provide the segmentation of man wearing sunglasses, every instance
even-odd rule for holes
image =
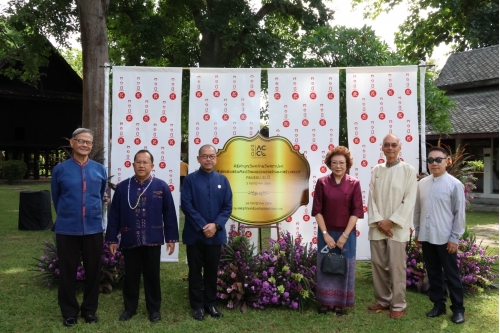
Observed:
[[[196,320],[204,320],[206,311],[214,318],[220,318],[224,315],[215,308],[217,287],[217,272],[221,251],[221,246],[227,242],[227,237],[225,229],[225,225],[232,212],[232,193],[228,179],[223,175],[214,170],[217,160],[216,149],[210,145],[205,145],[200,148],[197,159],[200,164],[199,170],[187,175],[184,180],[181,195],[181,207],[185,215],[185,224],[182,237],[186,247],[189,270],[189,299],[192,310],[192,317]]]
[[[103,198],[107,183],[107,174],[103,165],[89,159],[89,155],[93,146],[93,132],[85,128],[79,128],[73,132],[70,144],[73,151],[73,157],[58,164],[53,170],[51,181],[52,199],[57,215],[54,229],[56,240],[59,263],[58,302],[64,319],[63,324],[68,327],[76,325],[79,312],[87,323],[97,323],[98,319],[95,314],[98,306],[99,284],[101,276],[101,257],[103,249],[103,236],[102,213]],[[85,271],[85,284],[82,304],[79,306],[76,296],[76,284],[77,268],[80,262],[82,257]]]
[[[444,293],[444,286],[443,271],[446,280],[452,304],[450,308],[453,313],[451,320],[458,325],[464,322],[463,291],[459,269],[457,263],[457,252],[459,240],[465,230],[465,198],[463,186],[459,180],[447,173],[446,169],[448,160],[448,153],[441,147],[432,147],[428,155],[427,162],[431,175],[421,180],[418,185],[418,191],[414,214],[415,236],[415,242],[421,246],[430,284],[430,288],[428,292],[430,300],[434,303],[434,307],[426,313],[426,317],[437,317],[446,313],[446,299]]]
[[[402,147],[399,138],[393,134],[389,134],[383,139],[382,150],[386,158],[386,162],[375,166],[372,171],[368,204],[368,217],[372,272],[375,298],[376,302],[369,306],[370,311],[390,310],[390,318],[397,319],[405,315],[406,303],[406,244],[409,239],[417,188],[416,170],[409,164],[405,163],[398,158]]]

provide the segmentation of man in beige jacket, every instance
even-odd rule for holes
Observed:
[[[368,213],[369,234],[374,290],[376,302],[368,308],[373,311],[384,310],[390,310],[390,317],[395,319],[403,317],[406,307],[406,257],[405,249],[410,233],[417,190],[416,170],[410,165],[400,160],[398,156],[401,149],[400,139],[392,133],[384,137],[382,149],[386,157],[386,162],[373,167],[370,186]]]

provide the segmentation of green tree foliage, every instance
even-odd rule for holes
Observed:
[[[498,0],[400,0],[353,0],[354,3],[365,3],[365,17],[375,18],[383,11],[389,11],[399,4],[404,2],[408,4],[410,14],[401,26],[395,37],[395,43],[400,51],[412,61],[424,59],[432,54],[434,48],[443,42],[452,45],[454,51],[461,51],[499,44],[499,11]]]
[[[300,40],[300,52],[295,54],[290,61],[294,67],[346,67],[369,66],[391,66],[415,64],[404,58],[400,53],[392,52],[386,43],[381,41],[372,28],[365,26],[360,29],[340,26],[331,27],[327,26],[315,29],[312,33],[306,34]],[[443,91],[439,90],[433,83],[436,77],[435,72],[427,71],[425,84],[426,106],[426,115],[427,123],[430,123],[435,131],[443,134],[451,132],[451,124],[448,116],[454,107],[453,101],[444,95]],[[346,80],[345,71],[340,71],[340,82],[339,86],[340,100],[340,144],[347,145]]]
[[[176,0],[142,1],[114,0],[109,3],[108,28],[110,32],[111,59],[116,63],[132,65],[147,64],[161,64],[170,66],[231,67],[267,67],[286,63],[287,51],[295,45],[301,31],[311,31],[318,26],[326,25],[328,21],[333,18],[333,12],[325,7],[323,0],[263,0],[261,8],[254,8],[250,0],[186,0],[180,1]]]
[[[45,36],[53,36],[60,45],[67,46],[70,34],[76,32],[78,27],[74,18],[76,9],[71,0],[48,1],[38,0],[27,1],[17,0],[11,0],[6,10],[0,13],[0,73],[12,79],[17,78],[27,83],[34,84],[40,79],[39,67],[48,65],[48,57],[50,53],[50,45]]]
[[[82,51],[80,49],[74,48],[69,48],[64,50],[60,51],[62,56],[64,57],[64,58],[77,74],[81,77],[83,77]]]
[[[333,18],[333,12],[325,7],[324,0],[264,0],[259,8],[249,0],[157,0],[111,0],[108,9],[107,23],[109,40],[109,55],[113,64],[124,65],[161,66],[242,67],[331,67],[404,65],[410,63],[403,56],[390,51],[387,45],[379,40],[371,28],[352,29],[329,26],[327,22]],[[14,0],[8,21],[13,27],[18,27],[22,38],[47,34],[55,37],[61,45],[67,45],[69,35],[78,30],[77,11],[73,0],[46,1],[42,0],[32,0],[27,4],[21,0]],[[428,73],[426,81],[427,119],[439,133],[447,133],[451,127],[447,116],[452,107],[451,101],[432,84],[432,73]],[[182,119],[182,134],[187,137],[189,73],[185,72],[183,76]],[[341,71],[341,134],[344,141],[347,136],[345,117],[345,72]],[[79,61],[73,52],[65,52],[70,63]],[[263,76],[263,89],[267,87],[267,78]],[[265,108],[261,114],[265,118],[268,112]],[[29,27],[41,27],[36,30]]]
[[[48,57],[50,49],[45,40],[39,38],[35,35],[29,35],[23,38],[22,34],[10,28],[5,16],[0,16],[0,74],[8,77],[11,79],[17,78],[24,82],[34,85],[40,78],[39,67],[48,65]]]

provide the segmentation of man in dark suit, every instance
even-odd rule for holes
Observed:
[[[210,145],[205,145],[200,148],[197,159],[200,164],[200,169],[186,176],[184,180],[181,195],[181,207],[185,215],[185,224],[182,238],[187,247],[187,255],[189,270],[189,297],[193,318],[200,321],[204,319],[207,310],[213,318],[220,318],[224,315],[215,307],[217,286],[217,270],[220,259],[221,245],[226,243],[227,237],[225,230],[225,225],[232,212],[232,193],[228,179],[223,175],[213,170],[217,162],[216,149]]]

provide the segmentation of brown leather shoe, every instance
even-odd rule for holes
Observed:
[[[385,307],[380,304],[377,302],[376,302],[372,304],[368,307],[369,310],[374,311],[379,311],[388,310],[391,308],[389,307]]]
[[[404,316],[405,312],[404,310],[402,311],[391,311],[390,316],[390,318],[394,319],[398,319]]]

